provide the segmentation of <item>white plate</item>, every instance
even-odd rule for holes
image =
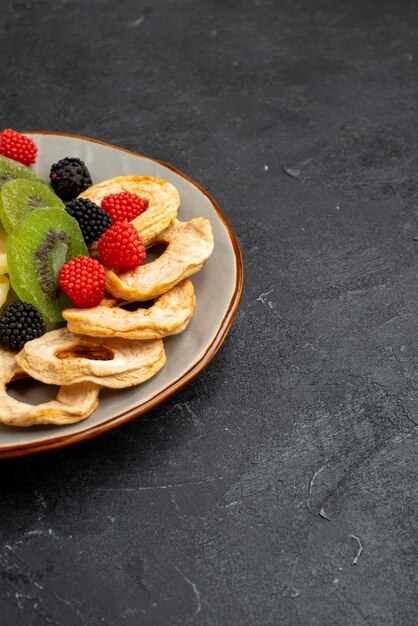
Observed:
[[[99,407],[92,416],[76,424],[58,427],[52,426],[25,428],[13,428],[0,425],[0,457],[20,456],[78,442],[100,434],[143,413],[169,397],[197,375],[215,355],[228,331],[239,304],[243,283],[243,266],[238,244],[218,205],[204,190],[182,173],[167,165],[123,149],[83,137],[48,133],[25,133],[32,137],[38,146],[38,157],[35,172],[48,179],[51,164],[67,156],[79,157],[85,162],[90,171],[94,183],[117,176],[128,175],[149,175],[167,180],[178,189],[181,199],[179,220],[186,221],[199,216],[205,216],[210,220],[214,234],[215,248],[213,254],[199,273],[191,277],[195,287],[197,302],[195,313],[187,329],[182,334],[164,339],[167,361],[161,371],[148,381],[136,387],[116,391],[102,390]],[[55,393],[55,388],[20,381],[19,398],[34,403],[51,399]]]

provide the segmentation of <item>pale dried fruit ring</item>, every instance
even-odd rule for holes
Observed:
[[[130,301],[144,301],[158,297],[187,277],[199,271],[212,253],[214,245],[211,225],[207,218],[199,217],[187,222],[181,222],[175,219],[166,230],[156,237],[155,243],[168,243],[167,247],[161,256],[154,261],[118,275],[110,270],[106,272],[106,290],[116,297]]]
[[[49,332],[36,340],[28,341],[15,358],[22,369],[35,378],[45,383],[58,385],[88,381],[112,388],[123,388],[133,386],[143,382],[158,372],[164,364],[166,359],[162,341],[158,339],[146,341],[128,341],[118,338],[99,338],[73,334],[66,327]]]
[[[148,309],[140,308],[135,311],[126,310],[117,306],[111,307],[102,305],[88,309],[68,309],[63,311],[63,317],[68,323],[69,331],[79,334],[100,337],[120,337],[126,339],[152,339],[177,334],[185,329],[193,315],[196,300],[193,285],[188,278],[177,285],[164,294]]]
[[[88,198],[100,206],[103,199],[106,195],[127,191],[139,195],[148,205],[147,209],[140,215],[131,222],[140,234],[141,240],[145,247],[149,246],[157,235],[165,229],[177,215],[180,203],[180,197],[176,188],[165,180],[147,176],[121,176],[104,181],[90,187],[80,194],[80,198]]]
[[[7,384],[13,379],[26,374],[16,362],[15,353],[4,349],[0,349],[0,423],[10,426],[24,427],[45,424],[65,425],[80,421],[90,416],[98,406],[98,398],[100,387],[92,382],[85,382],[72,384],[61,387],[55,400],[37,405],[23,403],[11,397],[7,392]]]

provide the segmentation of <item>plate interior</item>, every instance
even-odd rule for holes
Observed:
[[[202,359],[214,340],[236,293],[237,285],[237,256],[227,228],[209,198],[193,183],[168,167],[148,158],[123,151],[117,148],[76,137],[48,134],[26,133],[31,135],[38,146],[38,160],[34,170],[47,180],[51,164],[66,156],[76,156],[85,161],[92,175],[93,183],[117,176],[128,175],[149,175],[167,180],[179,190],[181,201],[178,219],[186,221],[199,216],[206,216],[211,222],[215,244],[214,252],[201,271],[190,278],[194,284],[197,302],[194,316],[186,330],[179,335],[163,339],[168,360],[162,370],[150,380],[136,387],[120,390],[102,390],[99,408],[88,419],[69,426],[41,426],[24,429],[0,426],[0,452],[12,447],[43,443],[83,432],[117,418],[128,411],[138,408],[170,387]],[[41,384],[37,390],[28,385],[28,402],[51,400],[51,390],[45,390]],[[20,384],[18,390],[19,398],[24,399],[25,387]]]

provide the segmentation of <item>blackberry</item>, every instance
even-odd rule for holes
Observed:
[[[16,301],[5,308],[0,320],[0,345],[5,348],[13,350],[21,350],[26,342],[41,336],[46,332],[46,327],[41,314],[35,306],[21,301]]]
[[[89,199],[79,198],[66,203],[65,209],[68,214],[77,220],[83,235],[86,244],[89,244],[100,239],[101,235],[112,225],[112,220],[109,214]]]
[[[53,164],[51,167],[50,175],[51,185],[57,195],[65,202],[74,199],[83,191],[92,185],[92,181],[91,176],[84,162],[78,158],[67,157]]]

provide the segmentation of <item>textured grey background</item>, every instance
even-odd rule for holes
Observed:
[[[87,444],[47,455],[1,463],[0,556],[2,582],[0,590],[1,623],[7,626],[52,624],[64,626],[163,625],[412,625],[416,615],[413,488],[417,481],[413,433],[418,421],[416,397],[417,258],[418,214],[417,98],[418,12],[414,1],[188,0],[123,1],[30,0],[3,2],[0,26],[0,101],[3,128],[73,132],[99,138],[172,163],[207,188],[222,206],[241,243],[246,269],[246,289],[236,321],[219,355],[190,386],[144,418]]]

